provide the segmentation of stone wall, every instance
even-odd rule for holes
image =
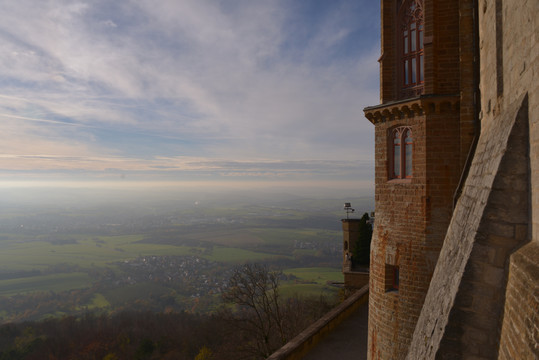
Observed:
[[[539,245],[538,241],[533,241],[512,255],[510,264],[503,323],[502,333],[500,342],[499,359],[539,359],[539,261]]]
[[[507,107],[525,94],[528,94],[530,139],[532,209],[532,238],[539,242],[539,115],[539,33],[539,2],[535,0],[519,0],[515,1],[501,0],[479,0],[479,18],[480,22],[479,33],[480,37],[481,79],[481,122],[484,124],[495,121],[496,116],[506,111]]]
[[[351,270],[352,266],[351,256],[355,250],[359,236],[359,231],[360,219],[342,219],[343,242],[342,265],[343,263],[342,270],[343,272]]]
[[[354,291],[359,289],[369,284],[369,271],[343,271],[345,287],[348,290]]]
[[[481,59],[489,59],[482,75],[483,108],[484,122],[496,122],[496,116],[502,116],[510,111],[511,105],[527,93],[529,130],[530,173],[529,202],[531,207],[528,216],[530,225],[528,234],[531,242],[520,249],[510,257],[508,269],[509,273],[505,297],[506,301],[500,338],[499,359],[524,359],[539,358],[539,270],[539,118],[538,114],[539,110],[539,2],[534,0],[504,1],[500,0],[492,1],[480,0],[480,10],[481,38],[484,45],[481,50]]]
[[[508,111],[512,116],[505,115],[484,126],[466,184],[453,216],[413,338],[407,358],[411,360],[420,359],[454,359],[472,356],[476,359],[491,359],[497,356],[499,338],[507,277],[507,260],[510,253],[517,247],[528,240],[528,193],[529,174],[527,98],[525,96]]]
[[[302,332],[296,337],[290,341],[266,359],[269,360],[300,360],[320,342],[323,338],[343,321],[349,317],[368,301],[369,293],[368,285],[364,287],[358,290],[344,301]]]

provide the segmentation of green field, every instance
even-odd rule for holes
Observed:
[[[145,238],[143,234],[111,236],[99,236],[75,234],[59,236],[53,241],[36,238],[29,238],[16,234],[0,234],[0,272],[5,273],[36,270],[43,271],[44,276],[18,277],[0,281],[0,296],[6,296],[34,291],[63,291],[91,286],[91,278],[82,271],[92,268],[115,268],[114,263],[149,255],[161,256],[159,255],[179,256],[194,255],[216,262],[234,264],[249,262],[269,261],[277,259],[291,259],[299,254],[314,256],[316,252],[312,250],[296,250],[285,255],[272,252],[254,251],[258,245],[264,244],[277,248],[289,248],[294,239],[312,239],[318,236],[327,236],[329,232],[306,229],[293,230],[256,228],[239,231],[238,241],[234,245],[245,242],[251,244],[251,249],[223,246],[225,238],[234,239],[234,233],[229,231],[217,238],[216,244],[210,248],[184,245],[156,244],[140,241]],[[301,279],[301,284],[290,284],[282,285],[288,288],[296,287],[303,293],[312,293],[327,287],[327,281],[342,281],[342,274],[337,270],[318,268],[297,268],[285,270]],[[75,267],[76,272],[49,274],[60,264]],[[206,233],[203,237],[208,238]],[[317,284],[314,288],[313,283]]]
[[[306,282],[310,282],[322,285],[326,284],[329,282],[343,282],[343,275],[340,269],[330,268],[324,268],[318,267],[316,268],[295,268],[285,269],[282,273],[288,274],[292,274],[302,280]]]
[[[197,254],[214,261],[227,262],[237,262],[254,261],[272,258],[274,255],[237,248],[220,246],[215,246],[209,254],[205,253],[205,248],[192,246],[153,244],[141,242],[142,235],[107,236],[91,237],[78,235],[75,243],[68,243],[64,245],[55,245],[47,241],[25,240],[13,241],[6,244],[6,240],[1,241],[0,250],[0,272],[20,271],[37,269],[42,270],[60,263],[74,264],[81,267],[100,266],[106,266],[115,262],[147,255],[159,255],[181,256]]]
[[[257,193],[242,198],[242,194],[231,194],[220,199],[210,194],[201,194],[201,199],[183,199],[183,194],[176,199],[157,200],[148,198],[141,202],[130,197],[122,201],[113,194],[103,202],[86,203],[72,193],[66,203],[61,205],[54,199],[54,205],[16,202],[0,208],[0,281],[0,322],[29,320],[68,314],[81,314],[88,310],[105,311],[128,309],[167,311],[212,311],[222,305],[221,295],[227,288],[226,283],[235,266],[248,262],[264,263],[271,269],[285,269],[283,273],[293,275],[281,281],[281,293],[285,296],[334,296],[340,288],[332,284],[344,281],[340,269],[342,238],[341,224],[343,199],[307,199],[290,194],[264,195]],[[343,201],[353,201],[356,209],[372,207],[372,198],[347,198]]]
[[[217,272],[228,271],[235,265],[250,262],[272,263],[274,268],[299,263],[316,262],[320,256],[321,263],[327,263],[327,255],[320,249],[313,248],[317,244],[340,243],[341,233],[335,230],[308,228],[249,226],[233,224],[229,226],[187,226],[172,224],[148,233],[126,233],[115,235],[104,235],[97,233],[61,233],[47,232],[43,235],[26,230],[20,232],[0,233],[0,297],[4,297],[4,304],[9,304],[7,297],[19,296],[16,312],[4,309],[0,314],[0,321],[24,319],[21,311],[24,301],[20,296],[34,296],[30,293],[56,294],[61,293],[68,297],[67,305],[57,298],[49,299],[49,304],[58,303],[58,307],[47,305],[42,308],[47,312],[31,314],[31,319],[94,310],[108,311],[127,306],[162,306],[205,311],[218,308],[221,295],[211,292],[198,295],[197,282],[178,285],[139,279],[134,283],[125,280],[131,270],[137,271],[136,262],[145,257],[184,256],[206,259],[216,266]],[[296,268],[286,269],[283,273],[295,275],[295,280],[281,282],[281,293],[285,296],[320,296],[333,297],[340,290],[330,282],[342,282],[342,275],[339,269],[322,267]],[[297,211],[289,211],[288,218],[302,218]],[[299,248],[297,244],[307,245]]]
[[[339,269],[329,268],[318,268],[290,268],[283,271],[284,274],[291,274],[298,278],[294,281],[289,281],[282,284],[281,289],[283,296],[291,296],[295,295],[306,296],[334,296],[339,292],[340,288],[336,286],[332,285],[332,283],[343,283],[343,274]]]
[[[75,273],[59,274],[53,274],[14,279],[0,280],[0,296],[6,296],[37,291],[50,291],[59,292],[74,289],[87,287],[91,285],[91,279],[86,273],[74,272]]]

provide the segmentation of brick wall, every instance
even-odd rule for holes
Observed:
[[[459,6],[460,18],[459,27],[460,49],[459,47],[460,65],[460,145],[460,160],[461,168],[465,166],[474,137],[479,134],[478,117],[480,96],[478,92],[479,68],[479,56],[476,45],[479,40],[478,34],[475,33],[475,25],[474,20],[477,16],[472,1],[466,0],[459,0]]]
[[[376,184],[375,193],[377,218],[375,224],[371,249],[369,312],[369,350],[371,359],[386,358],[395,358],[406,347],[412,332],[402,331],[413,326],[413,315],[417,316],[420,311],[414,303],[422,300],[421,294],[404,290],[410,284],[412,271],[417,273],[419,268],[426,268],[420,257],[414,258],[409,252],[409,247],[414,247],[424,242],[425,236],[424,215],[427,210],[425,179],[426,172],[425,165],[425,135],[424,116],[417,116],[398,123],[384,123],[376,126],[375,168]],[[388,181],[388,147],[387,142],[389,129],[396,125],[412,126],[414,139],[414,176],[411,181],[401,180]],[[401,270],[401,292],[386,293],[386,264],[399,265]],[[413,263],[411,259],[420,261]]]
[[[447,0],[443,1],[425,1],[425,7],[428,8],[432,7],[432,11],[428,11],[433,15],[429,20],[433,26],[433,34],[432,55],[434,58],[431,62],[427,57],[425,60],[432,68],[432,72],[430,72],[432,88],[432,93],[441,94],[452,94],[459,93],[460,89],[459,39],[459,11],[458,0]]]
[[[462,57],[461,48],[462,41],[471,41],[472,39],[467,39],[472,33],[460,32],[461,20],[459,16],[459,0],[423,0],[425,21],[424,28],[425,84],[424,94],[456,94],[460,93],[461,71],[458,60]],[[381,104],[397,100],[399,96],[400,85],[398,81],[397,68],[400,66],[398,62],[398,39],[396,39],[397,30],[395,26],[397,7],[396,0],[381,0],[382,27],[381,32],[382,37],[380,65],[380,92]],[[470,25],[470,18],[463,17],[462,25],[465,32]],[[471,78],[467,77],[463,79],[469,80]]]
[[[437,260],[452,213],[453,198],[473,136],[474,109],[472,99],[473,89],[460,93],[460,83],[463,79],[468,85],[474,82],[469,76],[473,60],[472,43],[473,37],[459,31],[460,26],[471,28],[472,8],[459,11],[459,0],[424,0],[425,28],[425,87],[424,96],[416,102],[392,105],[392,101],[397,100],[399,87],[396,74],[395,18],[397,8],[395,0],[382,0],[381,102],[388,105],[366,109],[366,115],[375,125],[375,180],[376,220],[371,253],[369,315],[369,338],[368,351],[370,359],[401,359],[406,355]],[[413,176],[412,180],[388,180],[388,137],[390,129],[397,126],[408,126],[412,128],[414,141]],[[399,268],[399,290],[389,290],[388,284],[393,277],[394,266]]]
[[[459,113],[457,108],[449,103],[440,103],[435,112],[377,123],[375,133],[376,137],[375,160],[376,187],[375,192],[377,217],[373,239],[370,273],[369,353],[370,359],[400,359],[405,355],[434,269],[451,214],[453,195],[460,175],[459,140]],[[394,126],[408,126],[412,128],[414,141],[413,176],[411,180],[388,180],[388,134]],[[399,291],[388,291],[388,283],[393,275],[388,273],[388,265],[399,266]]]
[[[394,37],[394,26],[396,7],[395,0],[381,0],[381,47],[380,68],[380,102],[383,103],[397,99],[397,89],[395,85],[395,79],[397,79],[395,58],[396,56],[396,49]]]

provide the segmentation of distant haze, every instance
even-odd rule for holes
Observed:
[[[179,207],[196,204],[207,206],[224,205],[237,202],[259,203],[265,205],[280,201],[306,198],[315,199],[348,199],[354,197],[373,197],[373,190],[369,183],[351,182],[337,182],[319,183],[315,186],[298,183],[255,183],[251,182],[239,183],[170,183],[156,182],[117,184],[94,182],[51,182],[47,183],[39,182],[5,182],[0,184],[0,197],[4,205],[39,206],[57,205],[62,206],[90,207],[98,205],[113,205],[117,203],[130,204],[134,205],[143,203],[166,204],[170,205],[175,204]],[[335,203],[336,210],[343,204]]]

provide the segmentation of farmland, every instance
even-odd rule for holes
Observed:
[[[288,202],[267,204],[233,203],[199,206],[183,206],[143,204],[134,210],[131,203],[108,208],[52,206],[28,209],[18,205],[3,208],[0,217],[0,322],[30,320],[65,314],[78,314],[87,311],[114,311],[118,309],[137,309],[189,311],[211,311],[219,305],[221,293],[234,266],[247,262],[260,262],[284,273],[281,281],[282,291],[285,296],[301,295],[334,296],[339,289],[329,284],[343,281],[340,269],[341,250],[340,211],[341,200],[304,200],[295,207]],[[362,203],[367,212],[372,199],[355,199],[356,203]]]

